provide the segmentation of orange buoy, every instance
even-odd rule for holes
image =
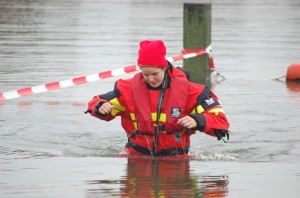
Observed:
[[[287,81],[300,81],[300,64],[291,64],[288,68],[286,78]]]

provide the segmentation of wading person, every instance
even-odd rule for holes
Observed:
[[[128,141],[122,154],[135,155],[158,156],[188,157],[190,145],[190,136],[197,131],[200,131],[220,139],[228,134],[229,123],[216,95],[210,89],[203,85],[193,83],[188,81],[188,74],[181,68],[177,68],[173,66],[165,59],[166,49],[162,40],[145,40],[140,42],[137,63],[141,71],[132,78],[124,80],[120,79],[116,81],[113,91],[96,96],[88,103],[88,112],[93,116],[105,121],[109,121],[113,119],[117,116],[121,116],[121,124],[127,134]]]

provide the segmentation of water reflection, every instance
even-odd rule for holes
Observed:
[[[299,93],[300,91],[300,81],[288,81],[287,80],[286,85],[288,89],[291,93]]]
[[[218,198],[227,197],[228,191],[228,177],[226,176],[197,175],[192,173],[190,169],[190,160],[184,159],[160,159],[138,158],[128,158],[128,161],[126,169],[126,175],[119,180],[96,180],[88,181],[89,187],[87,191],[88,197],[105,197],[103,196],[111,197],[115,196],[120,197],[220,197]],[[115,189],[117,184],[121,189]]]

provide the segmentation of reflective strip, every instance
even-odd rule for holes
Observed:
[[[193,114],[199,113],[200,114],[204,112],[204,110],[202,106],[200,105],[199,105],[190,113]]]
[[[135,114],[134,113],[130,113],[130,116],[132,120],[136,120]]]
[[[126,111],[126,109],[121,105],[120,104],[117,99],[118,98],[115,98],[109,101],[115,108],[112,110],[111,115],[115,116],[121,111]]]
[[[137,191],[137,180],[134,176],[134,178],[128,180],[130,184],[133,189],[133,191]],[[197,181],[198,181],[198,180],[197,179]]]
[[[152,120],[155,121],[156,121],[157,113],[151,113]]]
[[[160,116],[160,120],[158,121],[162,122],[166,122],[166,117],[168,116],[164,113],[161,113]],[[151,113],[152,121],[156,121],[157,115],[157,113]]]
[[[224,110],[221,108],[217,108],[213,109],[207,112],[215,114],[217,117],[219,113],[220,112],[224,113]]]
[[[115,110],[114,108],[111,112],[111,115],[116,116],[118,112],[119,114],[120,111],[119,110],[115,108]]]
[[[135,129],[137,129],[137,126],[136,117],[134,113],[130,113],[131,120],[133,121],[133,126],[134,124]],[[160,118],[160,120],[158,121],[162,122],[166,122],[167,115],[165,113],[161,113]],[[156,121],[156,117],[157,113],[151,113],[152,121],[156,122],[154,121]]]
[[[115,98],[109,101],[113,106],[116,106],[114,107],[120,111],[126,111],[126,109],[118,102],[117,98]]]
[[[137,128],[137,123],[135,122],[133,122],[133,124],[135,128],[136,130]]]
[[[204,112],[204,108],[200,105],[198,105],[196,109],[197,113],[201,113]]]
[[[160,118],[160,120],[158,121],[162,122],[166,122],[166,117],[168,116],[164,113],[161,113]]]
[[[130,116],[133,122],[133,124],[135,128],[136,130],[137,128],[137,122],[135,122],[136,118],[135,114],[134,113],[130,113]]]

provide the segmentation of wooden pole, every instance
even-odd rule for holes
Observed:
[[[183,30],[183,42],[184,40],[183,47],[185,49],[204,49],[208,47],[211,43],[211,3],[204,4],[184,3],[184,15],[183,19],[184,21]],[[211,75],[210,71],[208,55],[207,54],[193,58],[184,60],[183,63],[183,67],[189,70],[191,73],[190,79],[192,82],[204,84],[210,87],[211,81]]]

